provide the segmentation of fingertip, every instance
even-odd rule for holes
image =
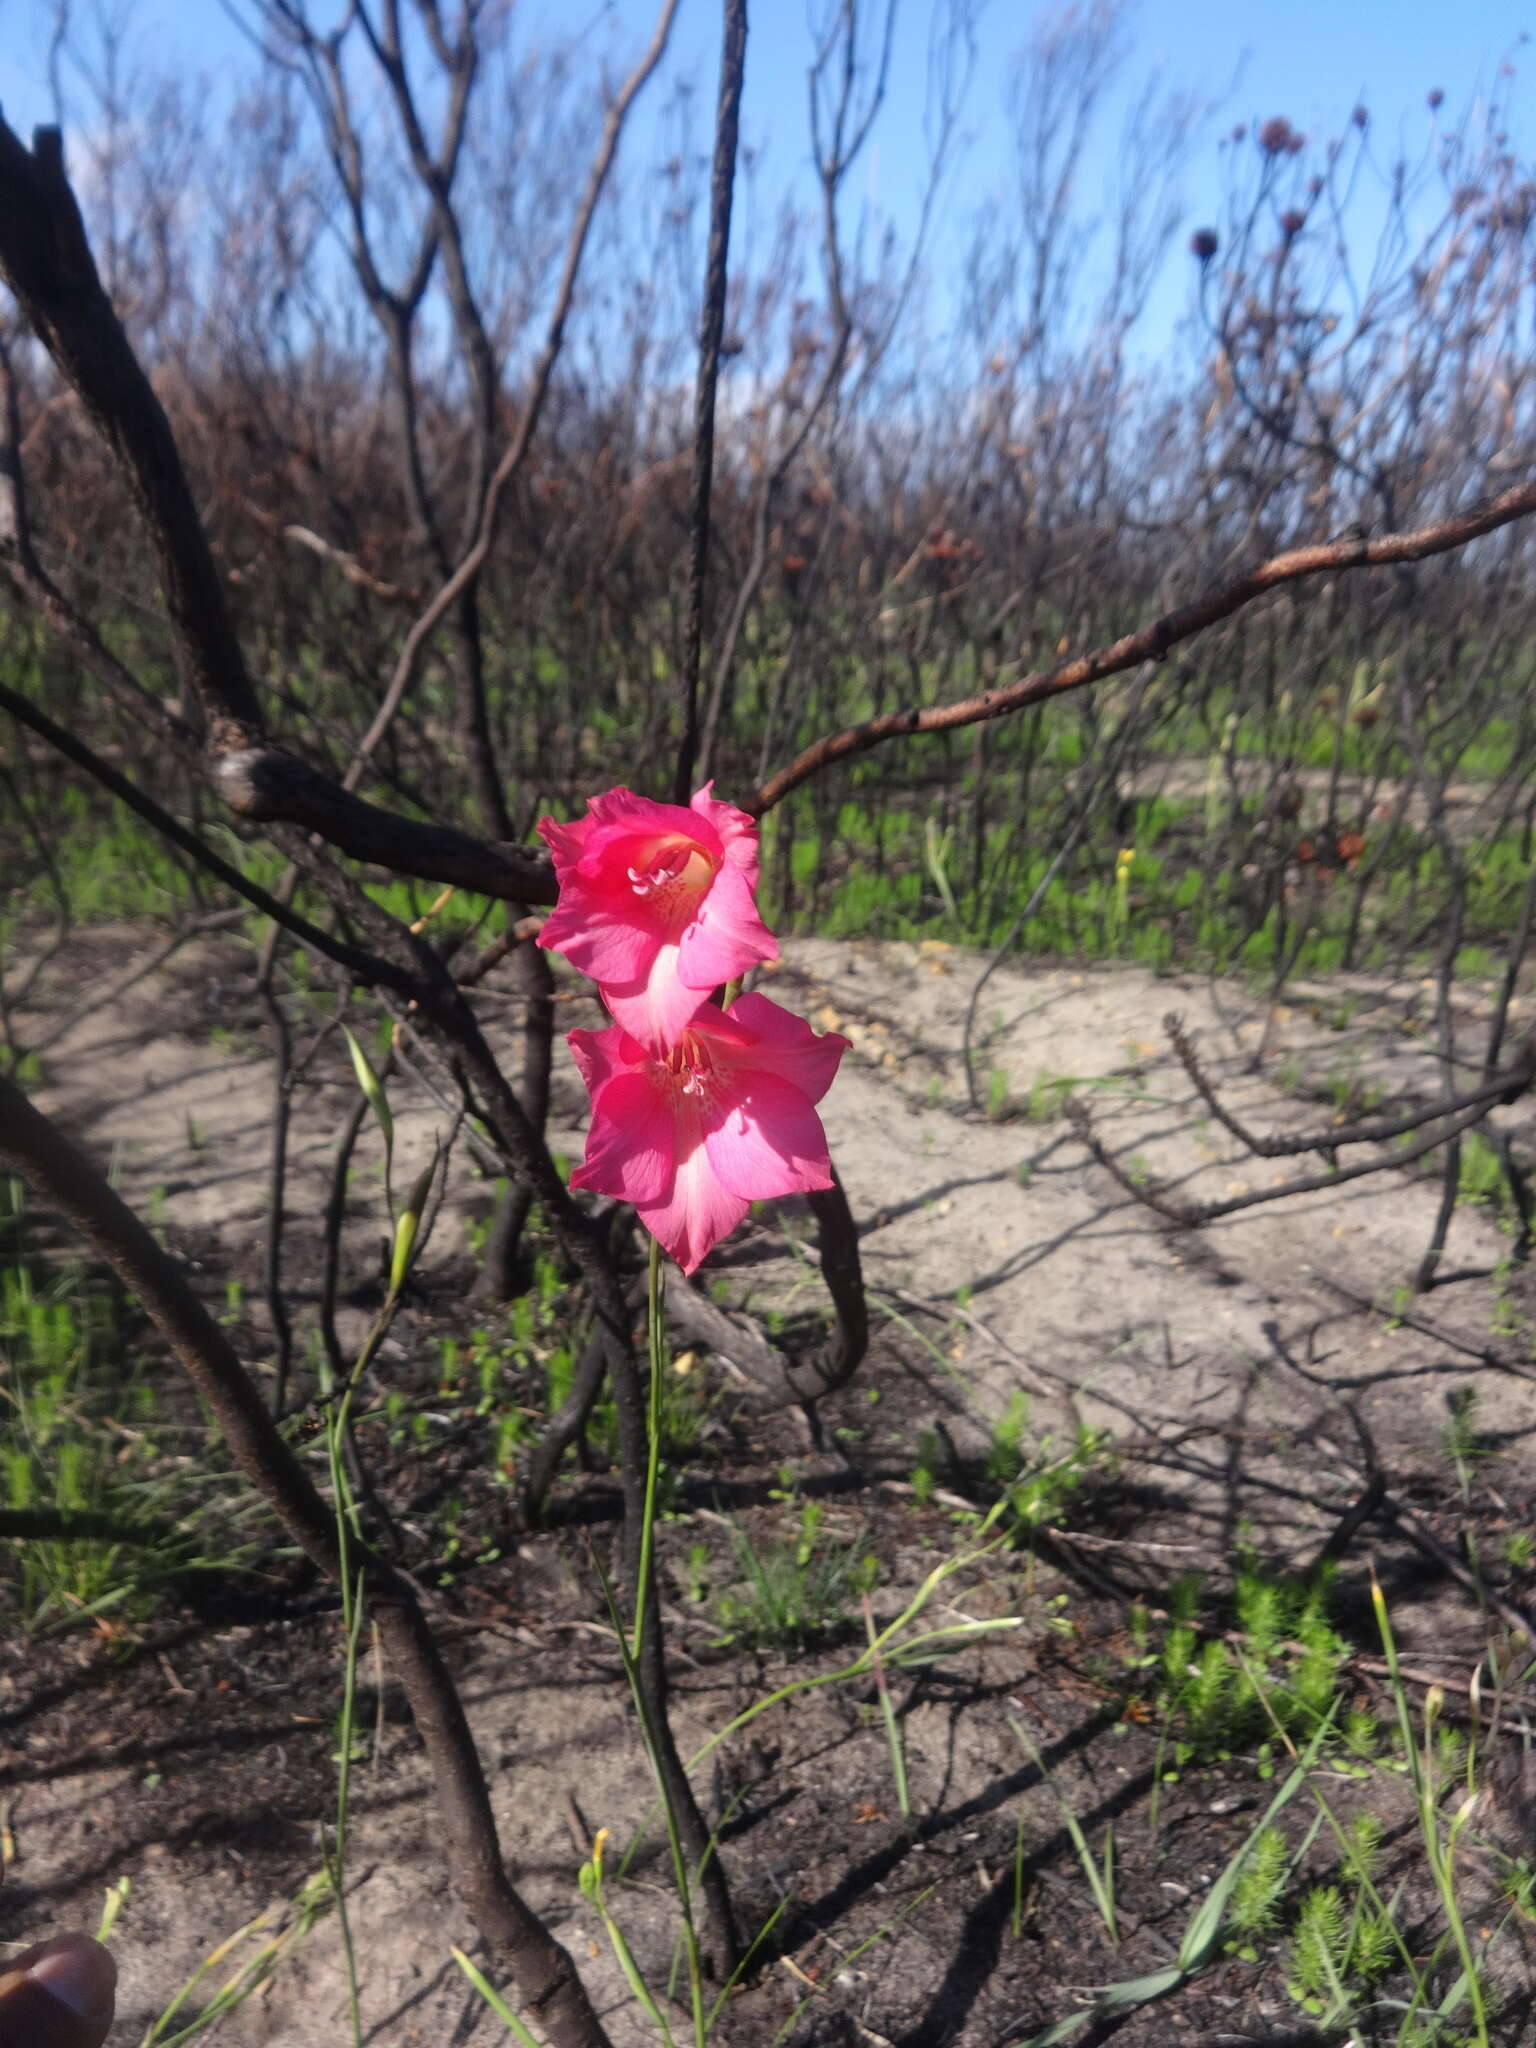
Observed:
[[[115,1961],[105,1947],[86,1935],[64,1935],[42,1945],[35,1960],[27,1965],[28,1975],[68,2009],[83,2020],[95,2021],[111,2017],[117,1976]]]
[[[117,1971],[110,1953],[98,1943],[85,1935],[61,1935],[40,1943],[16,1958],[0,1980],[0,2048],[100,2048],[113,2017]]]

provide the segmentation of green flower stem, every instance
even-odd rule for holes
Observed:
[[[632,1634],[627,1650],[620,1634],[620,1646],[641,1726],[642,1735],[659,1792],[679,1896],[696,2048],[705,2048],[707,2032],[701,1956],[692,1912],[691,1877],[675,1813],[665,1791],[665,1780],[638,1675],[647,1616],[655,1575],[654,1540],[661,1451],[663,1378],[669,1367],[659,1242],[652,1237],[649,1249],[647,1309],[648,1352],[650,1369],[647,1438],[647,1469]]]
[[[351,1766],[354,1737],[358,1651],[364,1611],[364,1575],[359,1569],[354,1580],[350,1549],[356,1506],[346,1474],[343,1456],[345,1401],[334,1416],[326,1438],[333,1490],[345,1645],[342,1706],[339,1721],[338,1779],[334,1839],[323,1858],[334,1894],[347,1980],[350,2027],[354,2048],[362,2048],[360,1987],[345,1890]]]
[[[654,1533],[660,1462],[663,1376],[668,1366],[661,1275],[661,1246],[653,1236],[649,1245],[647,1326],[650,1369],[648,1431],[648,1462],[631,1651],[632,1658],[639,1663],[648,1601],[654,1574]]]
[[[1373,1571],[1370,1591],[1384,1651],[1410,1778],[1416,1798],[1420,1830],[1432,1876],[1447,1919],[1450,1934],[1461,1964],[1466,1994],[1471,2007],[1477,2048],[1490,2048],[1486,2001],[1465,1921],[1455,1887],[1455,1859],[1457,1838],[1466,1813],[1466,1803],[1443,1836],[1429,1725],[1426,1719],[1423,1751],[1421,1755],[1399,1663],[1397,1648],[1384,1594]]]
[[[337,1805],[333,1844],[323,1852],[325,1866],[335,1899],[348,1986],[349,2019],[354,2048],[362,2048],[360,1987],[345,1890],[351,1768],[355,1731],[357,1666],[365,1611],[363,1571],[352,1572],[351,1544],[359,1529],[361,1506],[347,1473],[346,1454],[352,1405],[362,1378],[398,1312],[403,1271],[397,1277],[361,1347],[352,1368],[333,1403],[326,1434],[336,1528],[344,1637],[343,1695],[339,1726]],[[410,1264],[408,1245],[404,1265]]]

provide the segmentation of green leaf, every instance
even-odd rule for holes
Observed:
[[[1096,2009],[1117,2009],[1152,2001],[1175,1989],[1185,1980],[1186,1972],[1176,1965],[1129,1980],[1122,1980],[1100,1989],[1097,1994]]]
[[[433,1157],[414,1182],[397,1219],[390,1269],[389,1289],[392,1297],[400,1292],[408,1275],[416,1245],[421,1221],[438,1163],[438,1150],[434,1143]]]
[[[383,1085],[359,1042],[347,1026],[341,1025],[348,1046],[358,1083],[373,1112],[383,1134],[387,1151],[392,1152],[394,1132],[393,1120]]]
[[[1109,2012],[1150,2002],[1179,1987],[1185,1980],[1185,1972],[1175,1965],[1137,1978],[1117,1982],[1097,1990],[1092,2005],[1051,2023],[1047,2028],[1016,2044],[1014,2048],[1052,2048],[1073,2038],[1085,2025]]]
[[[1248,1856],[1264,1831],[1301,1787],[1331,1727],[1337,1703],[1322,1721],[1304,1753],[1220,1876],[1186,1930],[1179,1952],[1179,1967],[1190,1974],[1210,1959],[1219,1945],[1231,1897]]]
[[[1016,2048],[1057,2048],[1057,2044],[1069,2041],[1082,2029],[1094,2015],[1094,2008],[1089,2008],[1052,2023],[1045,2029],[1016,2044]]]
[[[526,2048],[540,2048],[537,2039],[506,2003],[470,1958],[459,1948],[453,1947],[450,1952],[466,1978],[515,2039]]]

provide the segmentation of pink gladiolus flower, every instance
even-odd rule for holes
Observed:
[[[759,962],[777,957],[777,944],[758,913],[754,894],[758,877],[757,832],[751,818],[712,795],[707,783],[686,807],[655,802],[621,787],[589,800],[589,817],[564,825],[546,816],[537,828],[551,850],[560,887],[559,903],[541,930],[539,944],[563,952],[573,965],[596,981],[615,1020],[638,1042],[656,1051],[672,1048],[709,993]]]
[[[806,1022],[760,994],[742,995],[726,1013],[712,1002],[695,1013],[671,1051],[650,1051],[622,1026],[570,1032],[567,1040],[591,1094],[593,1112],[585,1158],[570,1183],[631,1202],[646,1226],[688,1274],[746,1216],[750,1201],[830,1187],[833,1183],[826,1138],[814,1106],[826,1092],[849,1041],[835,1033],[818,1036]]]

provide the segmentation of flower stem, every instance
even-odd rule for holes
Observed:
[[[627,1662],[648,1753],[661,1796],[683,1920],[683,1942],[688,1968],[696,2048],[705,2048],[708,2030],[704,2006],[701,1958],[693,1916],[691,1890],[694,1873],[690,1873],[679,1827],[657,1751],[657,1731],[653,1728],[639,1679],[647,1611],[654,1580],[654,1537],[662,1439],[662,1399],[669,1361],[666,1333],[660,1243],[652,1237],[649,1247],[647,1313],[649,1388],[647,1428],[647,1465],[631,1654]]]
[[[638,1664],[640,1660],[647,1606],[654,1575],[654,1533],[661,1447],[663,1376],[667,1368],[660,1243],[652,1237],[649,1248],[647,1315],[649,1370],[648,1458],[631,1653]]]

